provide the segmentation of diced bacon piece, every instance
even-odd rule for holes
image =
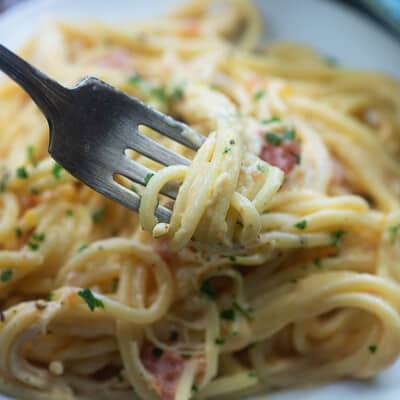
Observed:
[[[286,175],[289,174],[298,162],[300,155],[300,146],[298,142],[291,140],[284,140],[278,147],[272,144],[266,143],[263,146],[260,154],[260,158],[272,165],[277,167],[283,170]]]
[[[95,60],[96,64],[103,67],[107,67],[121,69],[132,69],[133,65],[133,58],[131,54],[126,51],[122,49],[114,49],[109,52]]]
[[[27,210],[36,206],[41,202],[41,196],[36,194],[24,194],[19,198],[21,213],[23,213]]]
[[[155,389],[160,396],[162,400],[174,400],[177,386],[184,369],[185,359],[181,356],[168,351],[162,352],[150,344],[146,343],[141,350],[140,357],[143,364],[147,371],[153,376],[154,380],[153,382]]]

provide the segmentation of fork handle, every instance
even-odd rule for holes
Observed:
[[[58,113],[60,109],[60,105],[66,102],[68,95],[68,89],[56,82],[11,51],[4,46],[0,44],[0,69],[12,79],[27,92],[44,114],[49,121],[53,119],[54,114]]]

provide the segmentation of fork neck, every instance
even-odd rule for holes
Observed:
[[[0,69],[12,79],[27,92],[41,110],[45,115],[49,122],[54,118],[55,114],[59,113],[62,104],[65,104],[68,98],[68,89],[56,82],[11,51],[4,46],[0,44]]]

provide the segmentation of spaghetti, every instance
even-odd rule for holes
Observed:
[[[400,140],[400,83],[375,73],[348,70],[334,65],[310,50],[289,43],[262,48],[259,43],[261,24],[257,11],[245,0],[194,1],[165,19],[119,30],[95,23],[77,27],[61,23],[49,25],[23,49],[23,56],[66,85],[73,85],[86,74],[94,75],[188,124],[208,138],[196,154],[145,127],[142,132],[193,161],[189,167],[163,167],[133,151],[127,154],[155,171],[144,189],[121,177],[115,178],[143,196],[139,217],[79,183],[47,156],[48,128],[40,112],[21,90],[8,81],[0,89],[0,205],[0,391],[22,400],[107,399],[186,400],[190,398],[230,399],[270,390],[349,377],[368,378],[395,362],[400,350],[400,300],[398,263],[400,259]],[[168,182],[181,184],[169,224],[161,224],[153,217],[156,204],[170,202],[158,193]]]

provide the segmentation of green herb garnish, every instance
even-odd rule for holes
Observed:
[[[316,268],[321,269],[322,267],[322,260],[319,258],[317,258],[313,260],[313,263]]]
[[[23,233],[22,229],[19,227],[18,226],[15,230],[15,231],[17,238],[21,238]]]
[[[17,177],[21,179],[26,179],[30,176],[29,175],[25,167],[23,166],[17,168],[16,173]]]
[[[127,81],[129,84],[136,85],[142,82],[143,78],[138,74],[132,74],[128,79]]]
[[[104,205],[99,208],[93,211],[91,214],[92,221],[95,223],[97,223],[104,217],[106,210],[106,205]]]
[[[283,137],[284,139],[289,141],[293,141],[295,138],[296,133],[295,132],[295,128],[294,130],[293,128],[288,131],[284,133]]]
[[[215,301],[217,297],[217,293],[214,287],[212,287],[209,280],[206,280],[205,282],[204,280],[200,287],[200,291],[212,300]]]
[[[279,117],[274,116],[269,119],[265,119],[261,120],[261,123],[264,124],[268,124],[276,122],[280,122],[281,121]]]
[[[54,299],[54,294],[53,292],[49,292],[47,295],[47,301],[53,301]]]
[[[378,347],[377,345],[370,345],[368,348],[369,352],[372,354],[373,354],[377,351]]]
[[[240,313],[249,321],[251,321],[254,319],[252,315],[250,313],[253,311],[252,308],[248,308],[246,309],[239,304],[238,302],[234,301],[233,302],[233,307]]]
[[[172,90],[171,97],[175,100],[179,100],[183,98],[184,96],[184,90],[183,85],[175,85]]]
[[[8,281],[12,278],[13,274],[13,271],[10,269],[3,271],[0,274],[0,282],[4,282],[3,283]]]
[[[263,173],[265,173],[267,170],[267,166],[263,164],[257,164],[257,170]]]
[[[259,90],[257,90],[254,94],[254,98],[253,96],[254,101],[258,101],[263,97],[264,97],[266,93],[265,90],[261,89]]]
[[[152,97],[159,102],[165,102],[166,100],[166,94],[165,87],[161,86],[159,87],[153,87],[150,91],[150,96]]]
[[[36,251],[39,249],[39,244],[34,242],[28,242],[28,246],[29,246],[31,250]]]
[[[89,308],[92,312],[97,308],[105,308],[104,303],[99,299],[95,297],[90,289],[86,288],[78,292],[78,295],[85,301]]]
[[[227,145],[224,149],[223,154],[226,154],[230,152],[231,150],[232,149],[228,146]]]
[[[69,209],[65,211],[66,215],[69,217],[75,216],[74,215],[74,214],[73,210]]]
[[[393,245],[395,243],[397,234],[399,233],[400,229],[400,224],[398,224],[393,226],[392,226],[388,228],[390,239],[390,243]]]
[[[248,376],[248,377],[254,379],[252,378],[257,378],[257,375],[255,371],[249,371]]]
[[[129,188],[132,192],[137,193],[138,193],[138,190],[135,185],[132,184]]]
[[[149,182],[154,175],[154,173],[149,173],[145,176],[144,181],[145,186],[147,186]]]
[[[223,345],[225,342],[225,340],[220,338],[216,338],[215,340],[215,344],[218,345]]]
[[[45,234],[43,233],[33,233],[31,237],[31,240],[38,242],[43,242],[45,239]]]
[[[59,165],[56,161],[52,169],[52,174],[55,179],[59,180],[61,176],[60,176],[62,169],[61,165]]]
[[[45,234],[43,233],[33,233],[30,238],[28,245],[29,246],[31,250],[36,251],[39,249],[40,243],[44,241],[45,239]]]
[[[235,313],[236,312],[232,309],[226,309],[221,311],[220,317],[225,320],[234,321],[236,316]]]
[[[332,245],[338,247],[341,245],[344,235],[348,232],[341,230],[338,231],[334,232],[330,235],[332,235]]]
[[[231,262],[235,263],[237,260],[235,256],[230,256],[228,257]]]
[[[274,146],[280,146],[282,143],[282,138],[279,136],[273,133],[267,133],[266,132],[265,137],[266,142]]]
[[[82,252],[83,251],[88,248],[89,245],[87,244],[82,244],[78,249],[78,253]]]
[[[307,221],[305,220],[301,220],[303,221],[300,221],[294,225],[294,227],[300,230],[304,230],[307,226]]]
[[[26,150],[27,154],[27,158],[30,163],[34,166],[38,165],[37,164],[37,160],[34,153],[35,151],[35,149],[33,145],[29,145]]]

